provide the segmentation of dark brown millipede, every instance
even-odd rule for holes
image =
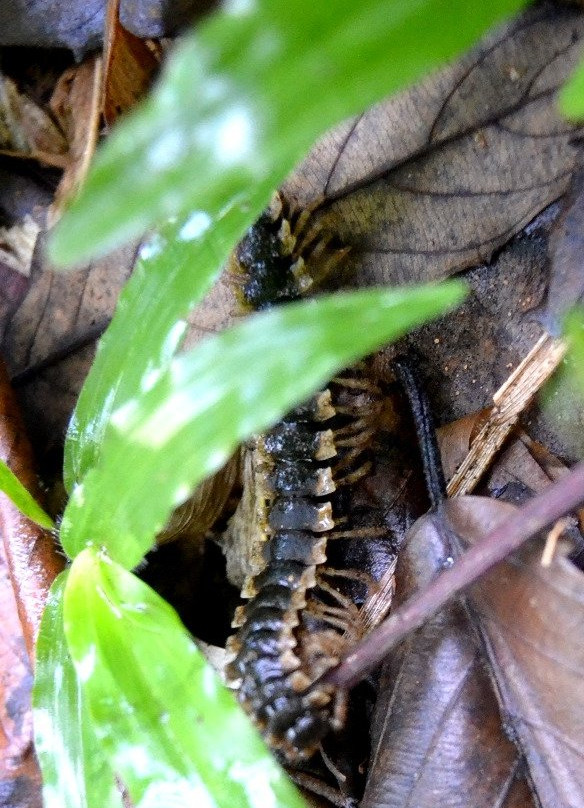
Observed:
[[[369,454],[381,401],[380,390],[368,379],[363,365],[339,375],[308,401],[292,410],[274,428],[250,441],[245,449],[243,497],[228,529],[235,543],[241,530],[251,536],[252,562],[241,591],[247,603],[237,609],[232,625],[238,630],[227,642],[226,679],[271,746],[291,763],[311,757],[325,735],[343,724],[344,697],[329,685],[316,682],[335,663],[353,640],[360,623],[358,607],[337,582],[344,578],[366,580],[356,572],[331,569],[327,564],[329,540],[380,535],[384,530],[353,510],[347,492],[370,472]],[[235,252],[234,271],[245,308],[255,311],[300,298],[326,278],[348,252],[310,224],[310,211],[293,211],[281,195],[275,194],[269,208],[248,231]],[[385,593],[390,599],[391,584]]]

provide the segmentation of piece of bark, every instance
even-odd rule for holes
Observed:
[[[362,808],[423,808],[438,805],[454,808],[464,808],[471,804],[477,808],[524,808],[535,805],[522,774],[521,755],[505,734],[495,695],[482,661],[481,648],[463,604],[455,603],[448,606],[403,642],[384,665],[372,729],[372,758]],[[445,535],[425,529],[426,521],[421,519],[410,532],[398,559],[396,607],[425,585],[448,564],[453,552]]]
[[[541,387],[555,370],[564,357],[567,347],[564,341],[552,338],[545,333],[493,397],[494,405],[474,437],[467,454],[449,480],[447,490],[450,497],[472,492],[492,462],[521,415]]]

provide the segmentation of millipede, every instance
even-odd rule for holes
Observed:
[[[254,438],[244,448],[242,500],[228,527],[226,543],[240,542],[247,546],[249,558],[241,595],[247,602],[236,610],[232,625],[237,631],[227,642],[226,679],[273,749],[291,764],[311,757],[327,733],[343,725],[346,698],[329,685],[318,683],[322,674],[337,663],[360,627],[360,609],[342,582],[369,587],[372,579],[357,571],[332,568],[328,563],[330,541],[383,535],[385,528],[371,521],[371,514],[351,502],[352,489],[371,472],[370,452],[381,404],[381,393],[362,364],[337,376],[311,399],[291,411],[269,431]],[[294,210],[280,194],[275,194],[269,207],[245,235],[235,252],[233,270],[244,307],[251,312],[299,299],[322,282],[345,257],[349,250],[311,224],[310,211]],[[391,596],[391,581],[386,594]]]

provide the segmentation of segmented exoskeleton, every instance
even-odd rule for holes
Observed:
[[[329,540],[380,535],[384,527],[367,524],[367,515],[352,507],[350,491],[370,470],[369,452],[381,399],[378,388],[367,379],[363,366],[340,375],[309,401],[296,408],[268,432],[249,442],[245,450],[243,496],[224,541],[246,545],[249,557],[241,595],[250,601],[237,610],[232,625],[239,630],[228,640],[226,678],[273,748],[291,762],[311,756],[328,730],[340,727],[343,720],[343,697],[327,685],[313,683],[338,660],[361,626],[359,608],[337,582],[345,579],[360,580],[360,573],[331,569],[327,564]],[[311,226],[309,212],[292,212],[279,194],[274,196],[271,206],[249,230],[235,252],[235,271],[245,306],[255,311],[297,299],[330,273],[348,252]]]

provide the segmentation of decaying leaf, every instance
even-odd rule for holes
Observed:
[[[5,75],[0,74],[0,153],[23,157],[33,157],[51,165],[62,167],[66,164],[68,146],[66,138],[49,114],[25,94],[19,91],[14,81]]]
[[[353,248],[353,283],[402,283],[439,278],[483,262],[567,188],[578,150],[570,142],[575,131],[555,111],[554,94],[579,59],[584,17],[576,9],[546,5],[529,11],[449,68],[340,127],[321,141],[284,188],[304,204],[324,194],[321,221]]]
[[[30,703],[32,676],[31,666],[22,639],[22,631],[14,598],[14,593],[6,565],[3,543],[0,543],[0,607],[2,615],[2,631],[0,635],[0,665],[2,672],[0,684],[0,805],[12,808],[40,808],[42,803],[41,796],[41,778],[32,747],[32,719]]]
[[[146,41],[127,30],[120,21],[119,16],[120,0],[109,0],[107,8],[104,48],[104,74],[101,95],[101,107],[106,123],[110,125],[124,112],[131,108],[146,92],[159,65],[159,53],[154,43]]]
[[[44,605],[50,585],[63,566],[65,560],[57,554],[53,537],[22,515],[4,494],[0,494],[0,532],[3,541],[5,555],[16,598],[16,602],[27,652],[30,658],[34,658],[34,645]],[[36,499],[40,501],[40,491],[34,468],[31,450],[4,364],[0,368],[0,457]]]
[[[42,363],[45,359],[63,351],[60,361],[35,374],[19,387],[19,395],[27,425],[39,459],[43,461],[46,454],[60,445],[80,389],[90,366],[95,348],[95,339],[108,323],[116,304],[118,292],[131,271],[136,251],[135,246],[129,246],[86,268],[67,275],[52,272],[46,267],[34,275],[28,294],[7,325],[4,346],[11,376]],[[78,349],[67,355],[69,345]]]
[[[28,213],[22,221],[8,226],[0,226],[0,261],[4,267],[14,270],[26,277],[30,274],[32,259],[40,227]]]
[[[535,541],[480,580],[470,591],[469,602],[478,619],[507,725],[526,756],[531,778],[543,808],[579,808],[584,795],[584,689],[582,685],[584,678],[584,575],[560,553],[548,568],[541,565],[541,543]],[[446,503],[445,513],[446,525],[469,545],[504,517],[500,502],[470,499]]]
[[[99,55],[88,56],[80,65],[67,69],[57,84],[51,100],[51,108],[67,137],[69,145],[69,152],[64,172],[49,212],[48,221],[49,226],[55,223],[67,201],[74,195],[83,181],[94,153],[97,142],[99,126],[100,106],[99,102],[102,76],[102,61]]]
[[[450,808],[464,808],[471,804],[477,808],[526,808],[535,804],[523,777],[520,753],[506,736],[494,693],[482,660],[481,648],[463,604],[449,606],[404,641],[384,666],[372,730],[372,759],[362,808],[422,808],[438,805]],[[450,562],[453,551],[445,534],[432,530],[432,517],[422,517],[411,530],[399,554],[396,598],[397,606],[426,584]],[[506,512],[507,506],[494,502]]]

